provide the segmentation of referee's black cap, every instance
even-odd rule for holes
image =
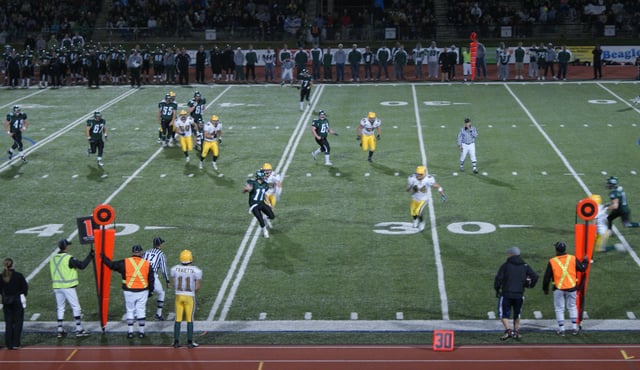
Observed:
[[[466,123],[470,122],[470,118],[465,118],[464,121]]]
[[[142,253],[143,251],[143,249],[141,245],[137,244],[132,246],[132,253]]]
[[[160,246],[166,241],[159,237],[155,237],[153,240],[153,247]]]

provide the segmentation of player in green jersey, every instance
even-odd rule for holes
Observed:
[[[257,219],[259,223],[265,238],[269,238],[269,234],[267,227],[271,228],[271,222],[275,217],[273,210],[266,195],[267,191],[269,190],[269,186],[265,179],[266,173],[262,170],[258,170],[255,175],[255,179],[249,179],[245,184],[242,191],[244,193],[249,193],[249,212]],[[263,216],[263,213],[266,217],[266,220]]]
[[[93,118],[88,120],[86,126],[85,131],[90,147],[87,151],[88,155],[97,153],[97,163],[99,167],[103,167],[102,159],[104,148],[104,142],[107,138],[106,121],[101,117],[101,112],[97,111],[94,114]]]
[[[329,122],[324,111],[320,110],[318,113],[318,118],[312,121],[311,131],[317,143],[320,147],[312,152],[313,159],[316,160],[319,153],[324,153],[325,159],[325,165],[330,166],[332,165],[330,158],[330,145],[327,139],[328,134],[333,134],[337,136],[338,134],[330,127]]]
[[[609,230],[611,229],[613,220],[619,217],[621,217],[624,226],[628,228],[635,228],[640,227],[640,223],[636,222],[631,222],[630,217],[631,210],[630,210],[626,194],[622,186],[620,186],[617,177],[612,176],[608,178],[606,185],[610,191],[609,196],[610,202],[606,205],[606,209],[608,212],[608,218],[607,216]]]

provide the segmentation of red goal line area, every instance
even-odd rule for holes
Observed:
[[[520,370],[555,369],[559,366],[584,370],[607,369],[640,369],[640,345],[474,345],[455,347],[448,351],[437,351],[431,346],[422,345],[410,346],[248,346],[225,346],[203,345],[197,348],[157,346],[33,346],[11,351],[7,350],[0,351],[0,367],[9,368],[46,370],[51,369],[83,369],[102,370],[118,368],[142,370],[179,368],[186,369],[273,370],[308,370],[312,369],[333,370],[362,369],[372,370],[455,369],[459,370],[476,369],[513,369],[514,365]]]

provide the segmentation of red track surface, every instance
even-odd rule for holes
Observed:
[[[588,370],[640,369],[640,345],[508,345],[486,346],[460,346],[449,352],[434,352],[431,346],[418,345],[414,346],[201,346],[195,349],[148,346],[125,347],[121,346],[85,347],[27,347],[15,351],[1,350],[0,355],[0,366],[4,368],[45,370],[52,369],[64,369],[101,370],[122,368],[139,370],[178,369],[272,370],[345,370],[349,369],[390,370],[490,369],[495,370],[506,369],[531,370],[558,368]]]

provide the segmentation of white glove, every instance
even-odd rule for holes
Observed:
[[[27,300],[25,295],[24,294],[20,294],[20,300],[23,307],[24,308],[28,307],[27,306]]]

